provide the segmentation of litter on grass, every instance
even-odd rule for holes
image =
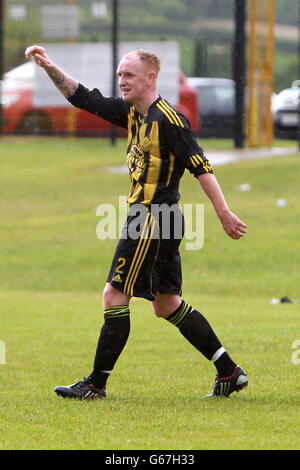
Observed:
[[[276,305],[280,303],[293,303],[293,302],[288,296],[284,296],[279,299],[275,298],[272,298],[270,303],[273,305]],[[294,301],[295,303],[300,304],[300,299],[298,299]]]
[[[285,199],[278,199],[277,202],[277,207],[281,208],[285,207],[287,203]]]
[[[242,192],[247,192],[251,190],[251,185],[247,183],[245,183],[240,185],[236,187],[237,191]]]

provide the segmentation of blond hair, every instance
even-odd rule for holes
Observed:
[[[136,57],[140,59],[140,61],[144,63],[147,67],[155,72],[157,76],[159,75],[161,62],[159,58],[155,54],[143,49],[139,49],[137,50],[131,51],[127,53],[124,57]]]

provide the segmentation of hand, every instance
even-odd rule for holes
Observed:
[[[40,46],[34,45],[28,47],[25,52],[26,59],[29,59],[31,55],[37,64],[43,68],[44,68],[46,72],[55,85],[64,96],[68,99],[73,96],[79,86],[79,82],[71,76],[66,74],[51,61],[48,57],[45,48]]]
[[[26,49],[25,54],[26,59],[29,59],[31,55],[32,56],[37,64],[42,67],[46,69],[52,66],[53,65],[51,61],[49,59],[46,52],[45,48],[41,47],[42,46],[32,45],[34,46],[30,46]]]
[[[237,240],[244,236],[247,232],[246,227],[247,229],[247,225],[240,220],[235,214],[230,211],[227,211],[223,213],[223,214],[219,216],[224,229],[227,234],[232,238]]]

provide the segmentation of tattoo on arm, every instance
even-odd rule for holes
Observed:
[[[79,85],[79,84],[76,79],[73,78],[68,75],[65,74],[60,70],[56,68],[54,70],[52,69],[47,70],[48,75],[55,85],[63,95],[67,98],[69,98],[74,95]]]

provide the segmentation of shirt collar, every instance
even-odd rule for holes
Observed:
[[[137,120],[138,118],[142,120],[142,119],[146,119],[149,115],[151,110],[155,107],[158,102],[162,99],[160,95],[159,95],[157,99],[150,105],[148,109],[148,113],[147,116],[142,116],[137,110],[134,105],[134,115]]]

